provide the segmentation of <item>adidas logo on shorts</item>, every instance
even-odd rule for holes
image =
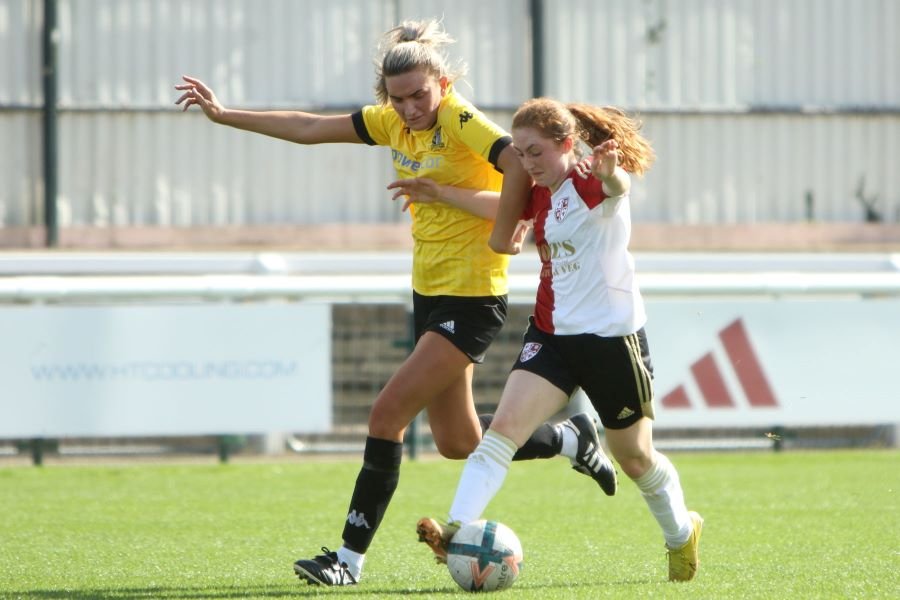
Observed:
[[[624,407],[617,416],[617,420],[622,420],[634,415],[634,411],[628,407]]]
[[[455,322],[454,320],[450,320],[440,324],[440,327],[450,333],[455,333]]]

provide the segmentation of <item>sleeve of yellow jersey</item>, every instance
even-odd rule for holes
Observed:
[[[511,138],[505,130],[490,120],[480,111],[456,93],[451,93],[448,97],[439,117],[443,131],[459,139],[474,152],[480,155],[497,168],[497,161],[502,150],[511,143]]]
[[[363,142],[369,145],[390,145],[390,129],[392,125],[396,126],[398,119],[397,115],[391,110],[386,110],[386,106],[378,105],[368,105],[350,116],[357,134]]]

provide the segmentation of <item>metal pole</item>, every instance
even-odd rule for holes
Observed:
[[[231,445],[229,436],[223,435],[217,436],[217,446],[219,461],[222,464],[228,463],[231,451]]]
[[[34,466],[43,466],[44,444],[44,440],[41,438],[35,438],[31,440],[32,461]]]
[[[410,460],[414,460],[418,459],[421,442],[420,426],[421,416],[421,412],[414,417],[407,430],[405,436],[405,440]],[[408,338],[403,342],[410,354],[415,346],[415,326],[414,313],[410,307],[407,315],[408,325],[407,329],[408,333]]]
[[[46,246],[53,247],[58,246],[57,195],[57,48],[58,40],[57,17],[57,0],[43,0],[44,24],[42,35],[42,78],[44,102],[42,114],[43,136],[44,217]]]
[[[544,77],[544,38],[543,34],[544,16],[544,4],[543,0],[530,0],[529,4],[531,20],[532,56],[532,93],[533,97],[540,97],[544,95],[545,84]]]

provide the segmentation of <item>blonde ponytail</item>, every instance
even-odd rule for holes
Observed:
[[[446,77],[451,83],[464,75],[467,67],[461,61],[451,67],[448,57],[442,49],[456,41],[444,31],[439,21],[432,19],[424,21],[405,21],[383,34],[376,60],[376,76],[375,95],[379,103],[388,103],[388,98],[385,77],[402,74],[418,69],[423,69],[428,73],[438,78]]]

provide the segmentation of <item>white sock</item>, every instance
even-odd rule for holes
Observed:
[[[489,428],[476,449],[469,455],[460,478],[455,496],[449,514],[450,522],[467,523],[478,519],[502,485],[517,447],[511,440]]]
[[[365,554],[360,554],[349,549],[342,545],[341,547],[337,552],[339,562],[346,564],[349,572],[357,582],[360,580],[363,565],[365,558]]]
[[[557,431],[560,435],[562,440],[562,445],[560,455],[567,457],[574,460],[577,456],[578,444],[578,437],[576,432],[570,427],[558,423],[555,427]]]
[[[692,530],[692,524],[685,504],[683,492],[677,471],[668,458],[660,453],[654,452],[654,463],[646,473],[639,478],[634,480],[640,490],[651,512],[661,527],[667,546],[672,549],[681,547],[688,539]]]

